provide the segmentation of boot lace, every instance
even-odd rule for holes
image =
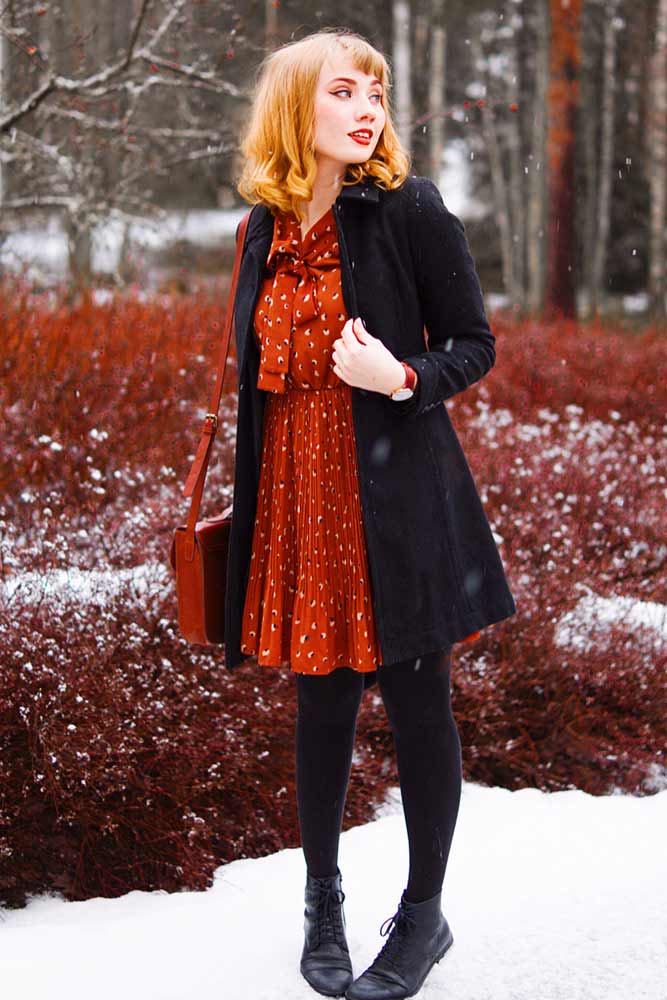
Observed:
[[[413,917],[403,909],[400,902],[396,913],[382,923],[380,930],[381,936],[389,935],[373,964],[383,961],[400,971],[401,960],[405,953],[411,931],[417,926]]]
[[[315,905],[316,909],[316,930],[317,948],[323,941],[332,941],[344,947],[346,942],[342,918],[342,905],[345,899],[345,894],[342,889],[337,889],[327,880],[315,881],[314,886],[316,893]]]

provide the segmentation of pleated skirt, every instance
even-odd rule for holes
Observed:
[[[293,672],[323,675],[343,665],[366,673],[381,665],[381,653],[373,622],[372,593],[360,501],[350,386],[338,379],[337,384],[307,389],[288,383],[285,393],[269,393],[265,405],[262,461],[249,576],[245,599],[241,643],[241,652],[256,656],[259,665],[289,666]]]

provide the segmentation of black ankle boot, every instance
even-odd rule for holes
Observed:
[[[419,903],[412,903],[406,900],[404,890],[396,914],[383,923],[380,932],[383,936],[391,930],[389,937],[369,968],[351,984],[345,995],[348,1000],[400,1000],[414,995],[421,987],[434,964],[440,960],[454,941],[447,921],[441,911],[441,892],[430,899]]]
[[[345,919],[343,909],[344,894],[341,887],[342,876],[338,867],[336,875],[323,878],[315,878],[307,874],[304,918],[305,939],[300,965],[302,975],[317,992],[329,996],[342,996],[354,978],[345,931]]]

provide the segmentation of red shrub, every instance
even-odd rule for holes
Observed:
[[[220,650],[189,646],[177,634],[175,595],[167,558],[172,529],[189,509],[181,491],[199,435],[218,361],[222,293],[146,302],[130,297],[66,308],[7,285],[1,291],[4,434],[0,443],[0,558],[5,587],[0,605],[0,902],[21,906],[29,893],[55,889],[72,900],[139,889],[205,888],[220,863],[299,844],[293,785],[294,685],[290,672],[248,665],[229,675]],[[580,788],[599,794],[621,790],[644,794],[665,785],[667,683],[665,625],[646,623],[646,614],[667,605],[667,547],[664,536],[666,473],[664,365],[667,343],[656,331],[640,334],[571,325],[511,325],[497,318],[498,362],[489,377],[448,404],[500,545],[519,613],[454,653],[453,692],[467,779],[511,787]],[[363,704],[344,826],[366,821],[397,778],[391,736],[376,688]],[[231,498],[235,405],[234,371],[231,367],[203,512],[224,508]]]

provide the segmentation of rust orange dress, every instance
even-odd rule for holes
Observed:
[[[332,346],[348,318],[343,301],[336,223],[332,207],[312,226],[302,241],[299,222],[293,214],[277,214],[264,277],[255,307],[254,332],[261,353],[257,387],[268,392],[264,417],[262,461],[249,574],[242,621],[241,652],[256,656],[259,665],[288,666],[296,673],[324,675],[343,665],[365,673],[374,671],[382,662],[372,614],[372,591],[363,526],[351,402],[351,387],[333,372]]]

